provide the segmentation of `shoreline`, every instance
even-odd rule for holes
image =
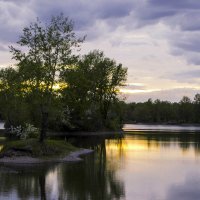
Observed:
[[[123,136],[124,132],[123,130],[119,130],[117,131],[81,131],[63,132],[59,132],[49,131],[47,134],[48,137],[55,137],[53,136],[60,137],[95,137],[93,136],[98,137],[108,137]]]
[[[82,161],[83,159],[79,157],[85,155],[95,152],[93,151],[95,150],[87,149],[83,149],[75,151],[74,151],[70,153],[66,156],[58,158],[47,158],[49,159],[41,158],[36,158],[28,156],[10,157],[6,157],[0,158],[0,164],[13,164],[22,165],[37,164],[54,163],[74,162]]]
[[[164,122],[145,122],[147,123],[141,122],[134,122],[126,121],[128,122],[124,123],[124,125],[122,129],[123,129],[125,125],[162,125],[177,126],[185,127],[189,126],[200,127],[200,123],[180,123]]]
[[[110,137],[119,136],[123,136],[124,132],[122,129],[121,130],[111,131],[62,131],[58,132],[50,130],[47,133],[47,137],[94,137],[92,136],[99,137]],[[8,137],[7,133],[5,129],[0,129],[0,137]]]

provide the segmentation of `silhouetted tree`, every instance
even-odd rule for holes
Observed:
[[[73,64],[77,57],[73,53],[74,48],[79,48],[80,43],[85,39],[83,38],[77,38],[73,30],[73,23],[67,18],[65,18],[62,14],[52,18],[50,23],[44,25],[38,20],[30,25],[30,26],[23,29],[23,33],[17,43],[19,46],[15,48],[11,46],[10,48],[14,59],[18,61],[17,65],[19,69],[20,76],[23,78],[23,82],[20,83],[25,87],[24,91],[25,95],[30,95],[32,99],[40,111],[41,115],[41,124],[40,141],[43,142],[46,134],[49,115],[53,100],[59,95],[59,91],[54,90],[54,86],[58,85],[60,82],[60,73],[65,70],[67,66]],[[24,47],[26,48],[19,48]]]
[[[71,111],[72,117],[78,124],[82,123],[82,125],[86,124],[90,124],[97,125],[97,127],[106,127],[109,123],[109,112],[111,108],[118,100],[119,87],[124,85],[126,79],[127,73],[127,69],[118,64],[113,60],[104,56],[104,53],[100,51],[95,50],[90,53],[82,57],[76,65],[72,67],[67,69],[63,75],[64,80],[68,86],[65,90],[64,95],[67,102],[68,100],[71,107]],[[103,124],[98,126],[97,121]],[[90,118],[93,122],[91,123]]]

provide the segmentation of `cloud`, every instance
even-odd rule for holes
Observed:
[[[200,84],[200,69],[196,69],[194,70],[188,70],[172,74],[168,74],[164,76],[161,76],[161,78],[169,79],[174,80],[181,83],[196,83]]]
[[[181,72],[174,75],[177,77],[179,77],[184,79],[199,78],[200,78],[200,70],[193,70],[189,71]]]
[[[190,9],[196,9],[200,8],[200,2],[195,0],[175,0],[177,1],[171,0],[167,0],[169,1],[163,0],[149,0],[148,3],[149,5],[153,6],[153,5],[158,7],[171,9],[175,10]]]
[[[0,51],[8,51],[9,50],[8,47],[7,47],[2,44],[0,44]]]
[[[198,64],[197,60],[190,56],[184,55],[188,52],[195,52],[199,51],[200,47],[198,39],[200,34],[200,16],[199,12],[200,6],[200,2],[195,0],[176,0],[178,1],[170,0],[147,0],[149,1],[141,0],[112,0],[108,1],[104,0],[98,0],[94,2],[87,0],[83,1],[77,0],[76,3],[72,0],[64,1],[60,0],[56,1],[42,0],[44,1],[34,0],[25,0],[19,1],[13,0],[5,1],[0,1],[0,21],[2,25],[0,28],[1,34],[1,40],[12,41],[16,40],[16,37],[20,32],[23,27],[33,21],[38,17],[42,20],[46,21],[51,15],[55,15],[62,12],[71,18],[75,21],[75,29],[78,31],[83,31],[86,35],[89,29],[89,39],[97,38],[102,35],[102,33],[107,31],[111,32],[121,26],[123,26],[129,29],[134,29],[154,24],[163,23],[172,28],[171,35],[167,35],[169,43],[174,47],[182,50],[180,55],[185,56],[189,62],[193,62],[194,59],[194,64]],[[96,31],[97,24],[100,24],[101,30]],[[135,43],[134,41],[133,45],[139,45],[142,43]],[[102,28],[101,24],[105,24]],[[175,35],[174,33],[174,29],[176,29]]]
[[[123,88],[130,90],[146,90],[147,89],[145,85],[141,83],[133,82],[135,83],[130,82],[128,83],[126,83],[126,84]]]
[[[75,22],[75,30],[79,36],[87,35],[85,47],[85,53],[93,49],[93,48],[102,49],[109,57],[113,58],[122,63],[129,68],[129,74],[130,80],[137,76],[140,82],[144,81],[146,85],[153,81],[159,82],[160,74],[164,74],[164,79],[176,80],[180,83],[194,81],[198,82],[197,72],[193,75],[185,69],[189,67],[194,70],[194,65],[200,65],[200,59],[199,53],[200,49],[200,16],[199,12],[200,6],[200,1],[194,0],[109,0],[98,0],[94,1],[84,0],[71,0],[65,1],[61,0],[53,1],[45,0],[41,1],[37,0],[0,0],[0,21],[1,25],[0,30],[1,34],[0,41],[0,47],[1,51],[6,50],[5,47],[17,41],[22,32],[23,27],[28,25],[38,17],[43,21],[47,21],[52,15],[56,15],[62,12]],[[153,77],[152,79],[145,79],[146,76]],[[158,89],[154,82],[154,87],[150,87]],[[134,89],[142,90],[142,87]],[[161,88],[160,82],[157,87]],[[82,52],[84,52],[84,47],[82,47]],[[181,63],[177,63],[180,58]]]
[[[176,89],[163,90],[148,92],[150,91],[139,93],[133,93],[123,94],[123,98],[125,95],[127,103],[128,102],[144,102],[148,100],[150,98],[153,100],[159,99],[163,101],[179,102],[182,98],[183,96],[187,96],[192,99],[194,98],[195,94],[199,93],[199,89],[193,88],[174,88]]]
[[[10,0],[8,1],[0,1],[0,21],[2,25],[0,28],[1,34],[1,40],[7,41],[11,41],[16,40],[16,35],[19,35],[23,27],[33,21],[38,17],[43,21],[47,21],[52,15],[56,15],[62,12],[63,13],[71,18],[75,23],[75,30],[79,31],[83,31],[87,32],[88,29],[95,32],[95,29],[90,28],[92,27],[95,28],[97,22],[101,23],[102,22],[109,25],[110,29],[114,29],[123,24],[117,22],[122,18],[129,16],[130,12],[134,9],[136,0],[112,0],[108,1],[104,0],[99,0],[92,2],[88,0],[82,1],[83,0],[78,0],[75,2],[72,0],[65,1],[61,0],[55,1],[44,0],[42,1],[36,0],[18,1]],[[107,31],[107,29],[99,31],[100,36],[102,31]],[[91,33],[91,35],[96,35],[97,38],[99,35]]]
[[[149,0],[142,4],[134,11],[133,17],[136,17],[137,22],[137,26],[140,27],[147,26],[160,23],[170,27],[171,30],[165,34],[162,38],[167,40],[171,47],[171,54],[177,56],[181,56],[185,58],[189,64],[199,65],[200,63],[199,55],[195,55],[200,51],[200,42],[199,38],[200,34],[200,11],[199,13],[200,6],[200,2],[195,0],[176,0],[178,1],[171,0],[165,1],[167,0]]]
[[[17,4],[11,1],[7,2],[8,1],[0,1],[0,24],[1,24],[0,28],[1,38],[0,36],[0,41],[9,43],[12,42],[16,41],[17,37],[18,37],[19,33],[26,24],[35,16],[33,12],[29,6],[27,5],[29,4],[20,4],[22,3]]]

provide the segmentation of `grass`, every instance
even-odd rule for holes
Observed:
[[[2,141],[6,140],[6,137],[0,137],[0,141]]]
[[[73,151],[77,150],[79,149],[75,147],[65,141],[61,140],[45,140],[44,143],[40,143],[37,139],[29,139],[27,140],[22,140],[10,141],[6,142],[2,150],[1,149],[1,154],[9,154],[9,151],[11,155],[14,151],[17,152],[21,152],[22,156],[24,154],[35,157],[47,157],[63,156],[68,154]]]

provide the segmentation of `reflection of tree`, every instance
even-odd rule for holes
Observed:
[[[6,192],[10,193],[15,190],[18,198],[23,200],[31,198],[45,200],[50,199],[89,200],[87,199],[96,200],[110,200],[114,199],[118,200],[124,198],[125,194],[123,182],[116,177],[116,167],[110,159],[111,159],[106,149],[107,144],[105,139],[100,138],[93,141],[86,140],[88,144],[81,143],[84,148],[86,146],[95,149],[95,153],[90,155],[86,156],[84,162],[68,164],[63,164],[55,166],[51,164],[50,167],[46,165],[43,165],[31,167],[24,166],[24,167],[5,167],[0,166],[0,196]],[[113,140],[118,147],[122,146],[122,140]],[[56,194],[51,192],[53,187],[57,187]]]
[[[18,167],[14,166],[6,167],[2,167],[1,165],[0,170],[0,185],[1,185],[0,189],[0,193],[2,193],[5,191],[16,191],[19,198],[20,199],[25,200],[31,198],[29,197],[34,197],[39,198],[39,196],[41,200],[46,200],[45,183],[45,178],[48,171],[53,169],[54,167],[53,165],[51,168],[44,166],[38,166],[32,167],[28,166],[28,167],[24,166]]]
[[[44,175],[40,175],[39,178],[40,192],[40,194],[41,200],[46,200],[46,191],[45,186],[46,184],[45,183],[46,181],[44,180],[46,180]]]
[[[147,140],[149,148],[152,146],[157,144],[158,145],[164,147],[169,147],[173,142],[178,143],[179,147],[184,151],[188,151],[191,147],[192,148],[194,149],[196,154],[200,154],[200,133],[159,133],[141,133],[137,134],[138,133],[134,134],[135,138],[140,139]]]
[[[68,199],[87,200],[89,199],[94,200],[102,200],[121,199],[125,196],[123,183],[117,179],[115,169],[108,165],[107,160],[105,140],[103,140],[100,144],[96,146],[96,153],[85,158],[85,162],[78,164],[74,164],[70,166],[62,166],[62,177],[64,186],[63,187],[67,194],[71,197]]]

